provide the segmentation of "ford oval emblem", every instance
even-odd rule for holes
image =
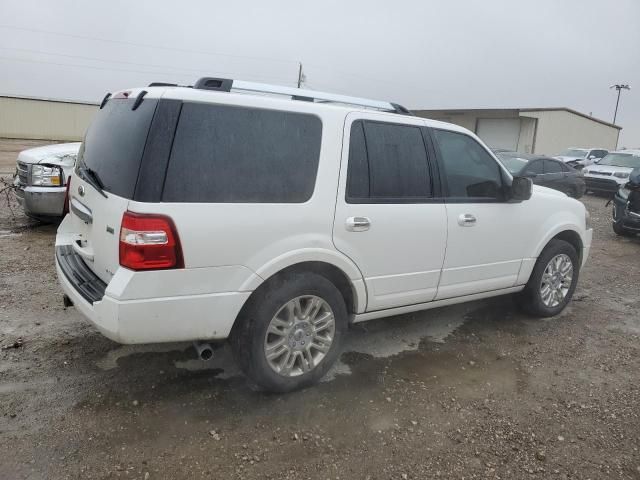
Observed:
[[[80,196],[84,196],[85,195],[85,191],[84,186],[80,185],[78,188],[78,193]]]

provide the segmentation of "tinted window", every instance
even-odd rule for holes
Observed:
[[[448,186],[448,196],[462,198],[466,197],[502,199],[502,180],[501,171],[497,161],[474,139],[464,134],[443,130],[435,129],[434,133],[440,150]]]
[[[347,182],[347,198],[351,201],[364,201],[368,202],[397,200],[403,202],[431,197],[432,193],[431,180],[426,149],[420,127],[379,122],[355,121],[351,128]]]
[[[426,150],[420,127],[390,124],[367,122],[365,128],[370,174],[371,196],[396,198],[405,197],[425,197],[430,196],[431,192]]]
[[[78,166],[85,165],[96,172],[104,185],[104,190],[125,198],[132,199],[134,192],[145,144],[151,123],[158,101],[154,99],[145,99],[136,110],[132,110],[132,106],[135,99],[110,99],[102,109],[98,110],[86,134],[78,156]]]
[[[162,200],[169,202],[256,203],[301,203],[311,198],[315,184],[321,141],[321,121],[313,115],[259,109],[190,103],[185,103],[182,109],[169,162]]]
[[[537,161],[532,161],[529,163],[524,171],[524,174],[534,175],[543,174],[544,172],[543,166],[543,162],[540,160],[535,160]]]
[[[357,121],[352,124],[350,136],[350,141],[348,163],[347,188],[347,197],[364,199],[370,197],[370,184],[369,167],[364,133],[363,122]]]
[[[545,173],[547,174],[551,174],[562,173],[563,171],[562,165],[558,162],[556,162],[552,160],[545,160],[544,163]]]

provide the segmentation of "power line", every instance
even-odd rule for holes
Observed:
[[[89,69],[106,71],[129,72],[151,75],[166,75],[170,77],[178,76],[179,77],[192,79],[194,77],[189,77],[185,74],[177,73],[145,71],[141,70],[106,67],[77,64],[54,62],[43,60],[28,59],[11,57],[0,56],[0,60],[5,60],[30,63],[38,63],[58,66]],[[209,75],[218,75],[222,77],[232,75],[224,72],[208,72]],[[260,77],[255,77],[247,76],[246,78],[260,81]],[[284,82],[288,84],[292,82]]]
[[[95,61],[106,63],[112,63],[137,66],[145,67],[170,69],[180,75],[184,72],[192,72],[201,75],[206,74],[211,75],[228,76],[232,77],[236,74],[229,72],[204,72],[204,69],[196,69],[181,67],[174,67],[169,65],[147,64],[117,60],[103,59],[95,57],[56,53],[37,50],[16,48],[12,47],[0,47],[0,49],[21,52],[69,58],[75,58],[84,60]],[[279,81],[283,81],[281,78],[277,77],[259,75],[258,77],[262,79],[270,79]],[[157,73],[167,74],[169,70],[165,70]],[[143,73],[154,73],[152,72],[142,72],[138,70],[131,70],[133,71]],[[34,59],[34,62],[39,61]]]
[[[24,31],[34,33],[42,33],[46,34],[86,40],[99,41],[109,43],[147,48],[158,49],[186,53],[214,56],[220,56],[232,58],[239,58],[255,60],[288,63],[297,65],[298,61],[272,57],[263,57],[242,55],[214,52],[200,51],[175,47],[170,47],[119,40],[110,39],[58,32],[31,28],[0,24],[0,28]]]

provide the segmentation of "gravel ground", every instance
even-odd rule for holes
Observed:
[[[590,196],[584,198],[595,224],[594,246],[571,305],[558,317],[546,320],[526,318],[515,310],[511,296],[366,323],[351,330],[345,355],[324,382],[314,388],[282,396],[251,391],[223,348],[212,362],[198,362],[188,344],[120,346],[99,335],[73,308],[63,309],[53,265],[54,226],[35,225],[18,214],[13,218],[3,199],[0,205],[0,341],[0,381],[0,478],[15,479],[107,478],[342,479],[518,478],[640,479],[640,287],[640,239],[617,238],[611,230],[606,199]]]

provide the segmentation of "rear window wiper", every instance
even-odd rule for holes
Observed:
[[[104,185],[96,171],[86,166],[80,168],[80,171],[87,182],[91,184],[103,197],[108,198],[104,190]]]

